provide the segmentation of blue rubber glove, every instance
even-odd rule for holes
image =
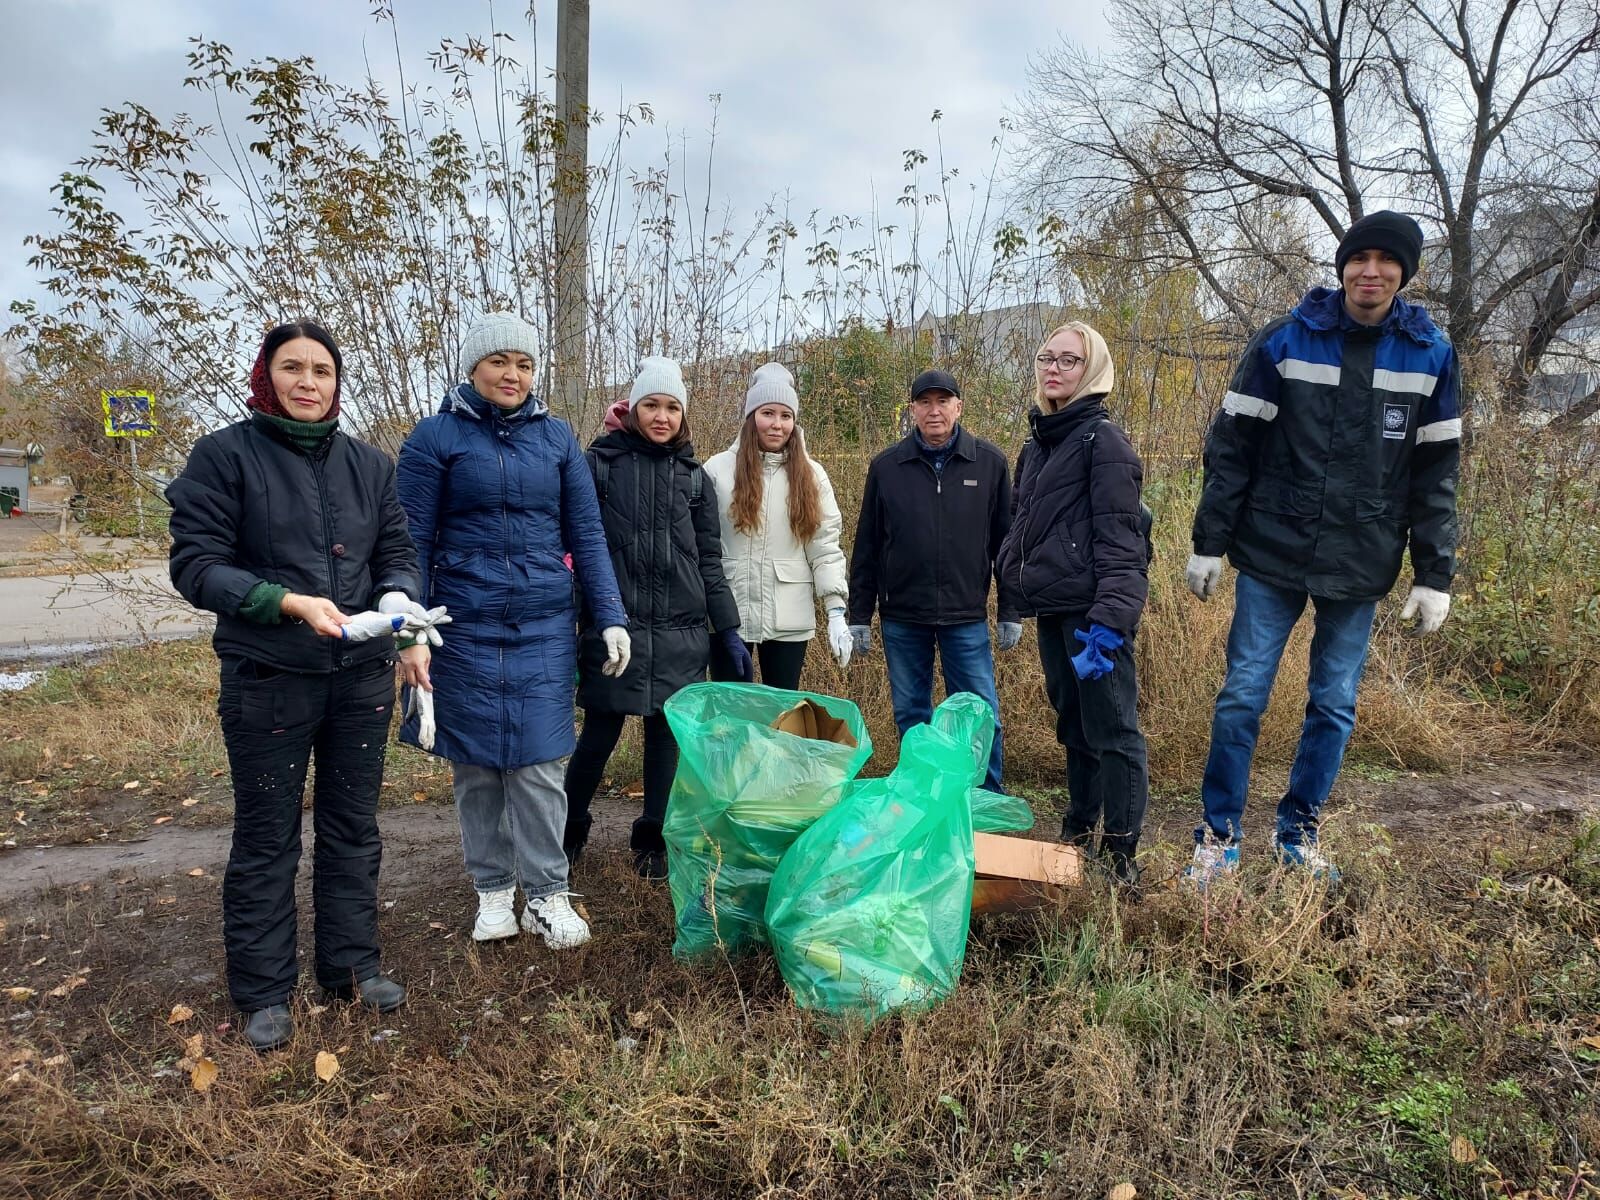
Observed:
[[[1095,680],[1112,672],[1114,665],[1110,656],[1124,644],[1123,636],[1112,629],[1092,622],[1087,632],[1080,630],[1075,631],[1074,635],[1086,648],[1072,659],[1074,671],[1080,680]]]
[[[737,628],[721,630],[717,635],[720,640],[722,648],[727,657],[727,661],[743,683],[754,683],[754,661],[747,647],[740,636]]]

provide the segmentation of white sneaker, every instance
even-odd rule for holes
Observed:
[[[578,947],[590,940],[591,933],[588,923],[571,906],[571,897],[575,894],[568,891],[560,891],[545,897],[530,899],[525,906],[521,920],[522,928],[527,932],[541,934],[551,949],[565,949]]]
[[[479,892],[479,909],[472,933],[473,940],[480,942],[505,939],[515,936],[518,930],[514,906],[515,887],[495,891]]]

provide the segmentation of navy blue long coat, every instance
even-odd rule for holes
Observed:
[[[510,414],[494,406],[464,383],[448,392],[438,413],[420,422],[400,451],[395,486],[418,550],[424,605],[447,605],[454,622],[439,628],[445,644],[433,651],[430,672],[435,691],[437,732],[433,753],[450,760],[505,770],[558,759],[574,751],[574,680],[577,662],[577,617],[572,576],[563,559],[569,551],[592,622],[599,628],[628,624],[604,535],[592,476],[570,426],[534,399]],[[415,718],[402,728],[402,740],[416,745]]]

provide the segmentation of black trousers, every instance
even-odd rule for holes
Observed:
[[[1069,805],[1063,821],[1063,840],[1086,842],[1102,820],[1105,849],[1131,854],[1139,838],[1148,800],[1147,746],[1137,721],[1137,689],[1132,640],[1113,655],[1114,670],[1098,680],[1079,680],[1070,659],[1084,648],[1073,632],[1089,628],[1085,614],[1057,614],[1037,618],[1038,642],[1048,697],[1057,714],[1057,741],[1065,748]]]
[[[586,840],[591,819],[591,802],[626,719],[626,714],[585,709],[582,727],[574,752],[568,764],[565,782],[567,801],[567,833],[563,841],[569,849]],[[663,713],[643,717],[644,749],[644,800],[642,816],[634,822],[630,844],[634,851],[665,851],[665,845],[661,830],[678,761],[678,745]]]
[[[772,640],[745,644],[759,664],[759,681],[768,686],[788,690],[798,690],[803,667],[810,639],[798,641],[782,641]],[[714,644],[711,660],[711,678],[717,682],[735,682],[736,678],[719,644]]]
[[[347,670],[318,675],[287,672],[231,656],[222,660],[218,710],[231,769],[235,806],[232,846],[223,884],[224,937],[230,995],[240,1010],[249,1011],[288,1001],[298,979],[295,878],[301,852],[302,802],[309,765],[314,756],[317,768],[313,795],[314,851],[315,974],[322,987],[343,991],[378,972],[377,885],[381,855],[377,808],[395,688],[393,661],[383,659]]]

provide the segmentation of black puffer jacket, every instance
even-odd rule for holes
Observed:
[[[1109,419],[1101,396],[1090,396],[1048,416],[1035,407],[1030,418],[1033,433],[1019,455],[1014,518],[998,559],[997,572],[1005,589],[1018,595],[1028,615],[1086,613],[1086,619],[1127,635],[1135,631],[1147,598],[1147,550],[1140,499],[1142,465],[1125,432]]]
[[[259,625],[236,616],[244,597],[261,581],[279,584],[296,593],[330,599],[347,614],[370,610],[384,593],[396,589],[417,600],[420,586],[416,551],[396,496],[394,464],[381,451],[336,431],[311,455],[287,440],[268,420],[257,416],[197,440],[182,474],[165,490],[172,507],[170,573],[177,591],[192,605],[218,614],[213,643],[219,655],[238,655],[292,672],[327,673],[395,653],[391,637],[351,645],[319,636],[304,622],[287,619],[276,625]]]
[[[738,628],[741,618],[723,571],[719,506],[714,486],[694,457],[690,443],[667,448],[626,430],[614,430],[595,440],[586,454],[596,482],[608,548],[629,621],[632,659],[620,678],[602,675],[606,649],[585,605],[579,648],[579,703],[586,709],[644,715],[659,713],[666,699],[684,686],[704,678],[710,656],[710,631]]]

